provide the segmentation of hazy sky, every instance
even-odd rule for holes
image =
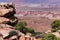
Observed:
[[[32,3],[59,3],[60,1],[60,0],[0,0],[0,2],[9,2],[14,1],[21,2]]]
[[[32,3],[60,3],[60,0],[24,0],[25,2]]]
[[[0,0],[0,2],[10,2],[12,0]]]
[[[27,7],[31,8],[32,6],[33,8],[36,7],[37,8],[41,6],[40,4],[42,4],[46,6],[50,4],[58,4],[60,7],[60,0],[0,0],[0,2],[13,2],[14,3],[17,10],[21,10],[19,8],[23,7],[21,8],[25,7],[23,8]]]
[[[60,0],[0,0],[0,2],[11,2],[15,3],[16,7],[39,7],[41,3],[45,5],[48,4],[56,4],[60,5]]]

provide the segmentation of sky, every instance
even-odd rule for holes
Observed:
[[[13,2],[17,8],[20,7],[37,7],[42,6],[39,4],[44,4],[46,6],[48,4],[55,4],[60,5],[60,0],[0,0],[0,2]]]
[[[10,2],[12,0],[0,0],[0,2]]]
[[[20,2],[31,3],[37,3],[35,4],[42,3],[60,3],[60,0],[14,0]]]
[[[59,3],[60,1],[60,0],[16,0],[19,1],[27,3]]]
[[[0,0],[0,2],[12,2],[10,1],[16,2],[20,2],[31,3],[59,3],[60,1],[60,0]]]

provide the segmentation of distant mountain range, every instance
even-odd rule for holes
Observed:
[[[17,12],[18,11],[23,10],[37,10],[46,11],[53,12],[51,11],[56,11],[60,12],[60,6],[35,6],[37,7],[33,6],[21,6],[23,7],[20,6],[16,7]]]
[[[56,11],[60,10],[60,0],[10,0],[10,2],[13,2],[15,4],[16,8],[18,11],[21,10],[45,10],[49,11],[56,10],[54,11],[58,10]]]

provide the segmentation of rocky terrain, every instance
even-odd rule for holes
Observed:
[[[10,37],[7,37],[11,34],[8,34],[12,31],[16,32],[19,36],[19,34],[20,32],[14,29],[13,26],[17,23],[18,19],[13,15],[16,13],[15,8],[13,4],[14,3],[2,3],[4,2],[0,3],[0,40],[1,40],[1,37],[3,36],[2,40],[4,37],[4,39],[8,39]]]
[[[0,23],[4,24],[2,23],[14,26],[17,22],[18,21],[16,17],[13,15],[16,13],[15,8],[12,3],[6,4],[8,3],[0,3]],[[4,19],[4,20],[3,21],[3,19]]]
[[[27,22],[27,27],[29,28],[30,27],[34,29],[36,33],[37,32],[46,32],[47,30],[51,30],[51,23],[55,20],[51,20],[47,18],[41,17],[43,18],[39,17],[18,17],[20,23],[21,22]]]
[[[27,17],[45,17],[49,19],[60,19],[60,11],[51,11],[53,12],[48,11],[36,10],[27,10],[23,11],[25,10],[21,10],[18,12],[17,13],[15,16],[17,16],[21,17],[22,15],[22,17],[26,16]]]
[[[43,11],[34,11],[30,10],[32,11],[21,11],[18,13],[14,15],[17,17],[20,23],[22,21],[27,22],[27,27],[31,27],[37,32],[46,32],[46,31],[51,29],[51,23],[55,20],[60,19],[58,15],[60,15],[59,13],[55,13],[57,14],[51,12]]]
[[[16,14],[15,5],[14,7],[13,3],[2,3],[4,2],[0,3],[0,40],[33,40],[30,38],[33,38],[29,35],[26,35],[19,31],[14,28],[14,26],[18,21],[17,17],[14,16],[15,12]],[[34,37],[33,39],[35,39]]]
[[[38,10],[40,11],[36,10],[38,11],[32,10],[26,10],[28,11],[24,10],[26,11],[20,11],[16,13],[18,14],[14,15],[20,20],[18,21],[26,21],[28,25],[27,27],[31,27],[35,29],[34,30],[37,32],[43,31],[44,32],[51,29],[51,23],[55,20],[60,20],[60,12],[56,11],[51,12],[47,11],[42,11]]]

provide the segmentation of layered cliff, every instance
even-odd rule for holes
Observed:
[[[0,23],[5,24],[3,23],[13,26],[17,23],[18,20],[14,15],[16,12],[15,8],[13,4],[14,3],[0,3]]]
[[[3,39],[6,39],[6,37],[12,34],[9,34],[9,32],[14,31],[18,34],[18,36],[20,32],[19,31],[14,29],[13,27],[18,21],[18,19],[13,15],[16,13],[15,6],[14,7],[13,3],[0,3],[0,33],[3,37]],[[16,31],[17,31],[18,32],[16,32]]]

